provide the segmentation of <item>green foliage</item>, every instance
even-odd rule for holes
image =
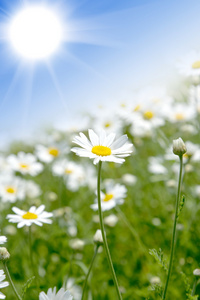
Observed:
[[[189,281],[186,275],[186,273],[185,275],[182,271],[181,273],[182,279],[185,285],[186,295],[186,299],[189,300],[198,300],[198,295],[192,295],[192,290],[190,286]]]
[[[14,202],[0,200],[0,208],[1,214],[0,223],[1,235],[6,235],[8,239],[6,245],[11,255],[8,265],[10,273],[18,291],[23,291],[23,300],[37,300],[41,291],[47,292],[49,288],[66,286],[77,293],[73,300],[79,300],[84,280],[94,252],[93,236],[99,227],[97,212],[92,210],[90,205],[94,203],[96,196],[96,173],[97,169],[89,158],[80,158],[71,153],[61,153],[61,158],[57,157],[51,163],[43,163],[45,170],[36,176],[23,175],[18,172],[14,175],[25,180],[30,180],[39,185],[42,195],[35,197],[30,197]],[[105,228],[109,247],[117,277],[122,292],[123,300],[159,300],[166,279],[167,265],[165,255],[169,256],[174,215],[174,205],[176,197],[177,179],[176,166],[177,162],[175,154],[171,160],[165,159],[167,151],[171,149],[173,140],[180,136],[185,141],[190,141],[196,145],[200,145],[200,137],[196,118],[187,121],[170,123],[167,119],[164,125],[157,128],[152,128],[151,132],[144,136],[134,135],[131,130],[132,124],[126,124],[122,121],[121,131],[127,134],[130,141],[134,143],[135,151],[121,166],[114,163],[103,163],[102,174],[102,190],[106,179],[111,179],[115,182],[127,186],[127,196],[124,202],[120,207],[121,212],[114,209],[103,212],[104,220],[108,217],[113,216],[117,218],[116,224],[106,224]],[[184,299],[197,300],[198,296],[192,296],[190,287],[193,283],[192,271],[199,266],[200,258],[200,228],[199,224],[200,214],[199,195],[196,191],[199,185],[200,171],[200,162],[190,157],[184,163],[184,174],[181,194],[186,195],[181,198],[179,206],[179,220],[177,227],[175,254],[172,271],[167,293],[168,299]],[[12,213],[13,206],[26,210],[33,205],[37,206],[45,204],[45,210],[54,214],[53,224],[45,224],[41,227],[32,225],[32,248],[34,265],[38,275],[39,290],[36,289],[30,262],[28,243],[28,232],[26,226],[20,229],[14,224],[9,223],[6,216]],[[105,300],[116,299],[116,292],[103,247],[97,255],[89,280],[87,289],[89,297],[96,300]],[[64,158],[75,163],[84,168],[84,175],[86,179],[90,179],[90,184],[79,186],[77,190],[73,191],[66,185],[68,178],[64,176],[53,176],[52,169],[54,162]],[[72,148],[72,135],[70,131],[56,133],[52,130],[47,133],[46,141],[53,140],[56,145]],[[6,158],[9,154],[24,151],[28,153],[34,153],[36,144],[30,145],[21,142],[13,144],[6,153],[2,153]],[[149,172],[149,157],[160,158],[163,166],[167,171],[163,174]],[[72,241],[77,238],[84,242],[83,248],[77,249],[72,247]],[[2,290],[7,299],[13,299],[13,293],[10,286]],[[135,182],[128,182],[123,177],[128,174],[135,175]],[[152,280],[155,276],[159,278],[160,284],[152,285]],[[91,166],[94,170],[92,177],[88,171]],[[190,131],[185,130],[184,125],[191,126]],[[185,275],[181,276],[182,271]]]
[[[155,249],[149,249],[149,254],[153,256],[156,261],[159,265],[160,266],[164,269],[167,274],[168,269],[167,268],[166,258],[165,260],[164,257],[163,252],[161,248],[160,247],[158,251]]]
[[[29,289],[31,287],[32,283],[35,278],[35,276],[34,276],[30,278],[29,278],[25,284],[23,285],[22,290],[22,298],[23,300],[27,291],[27,289]]]
[[[155,291],[155,294],[161,297],[162,297],[163,292],[163,288],[158,284],[155,284],[151,286],[152,290]]]
[[[177,213],[177,218],[178,218],[184,206],[185,202],[185,196],[183,195],[180,200],[178,214]]]

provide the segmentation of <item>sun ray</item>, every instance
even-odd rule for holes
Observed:
[[[70,61],[68,60],[73,61],[73,63],[85,68],[93,74],[94,74],[102,80],[109,81],[109,79],[104,75],[100,72],[96,71],[98,70],[96,69],[89,64],[84,61],[77,56],[70,52],[65,51],[63,51],[62,56],[61,55],[63,61],[67,62]],[[63,53],[65,52],[65,54]]]
[[[19,64],[14,74],[10,84],[9,85],[8,89],[6,93],[2,99],[1,103],[0,104],[0,111],[1,111],[8,100],[11,92],[12,92],[15,86],[16,85],[21,74],[23,69],[23,63]]]
[[[30,110],[30,106],[32,98],[33,81],[34,75],[34,68],[32,68],[27,75],[29,75],[26,78],[25,90],[24,91],[25,96],[23,98],[23,109],[21,118],[22,128],[27,128],[28,123],[28,119]]]
[[[69,113],[69,108],[68,103],[66,103],[65,99],[64,101],[64,96],[58,82],[58,80],[56,76],[55,72],[50,63],[51,62],[46,62],[46,65],[53,82],[54,85],[58,94],[60,101],[60,102],[63,106],[64,110],[65,108],[66,113],[70,114]]]

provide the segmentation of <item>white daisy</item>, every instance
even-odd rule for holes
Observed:
[[[55,286],[52,290],[52,288],[48,289],[47,294],[46,294],[43,292],[41,292],[39,296],[39,300],[72,300],[73,298],[69,291],[68,291],[63,288],[61,288],[56,294],[56,288]]]
[[[81,286],[80,286],[74,283],[76,282],[74,278],[71,277],[67,280],[66,289],[70,291],[70,292],[74,298],[74,299],[79,300],[83,299],[82,298],[82,290]]]
[[[16,155],[12,154],[8,156],[7,160],[13,170],[17,171],[23,174],[24,175],[28,174],[32,176],[35,176],[42,172],[43,168],[43,165],[40,163],[36,161],[36,157],[33,154],[29,153],[20,152]]]
[[[94,131],[90,129],[88,130],[90,141],[83,133],[79,133],[80,136],[76,136],[73,141],[75,143],[83,148],[75,147],[70,150],[74,152],[78,155],[82,157],[88,157],[95,160],[92,163],[96,164],[100,161],[107,161],[111,162],[122,163],[125,161],[122,157],[126,157],[133,153],[131,149],[133,145],[131,144],[127,144],[128,139],[127,135],[123,135],[114,142],[115,136],[117,136],[113,133],[106,135],[105,131],[101,131],[99,137]]]
[[[194,119],[196,115],[196,109],[195,109],[193,104],[189,103],[174,103],[172,106],[171,104],[167,106],[166,104],[165,109],[166,110],[162,113],[165,114],[165,118],[169,120],[169,121],[173,123],[180,122],[190,121]]]
[[[4,283],[3,281],[5,278],[4,271],[2,270],[0,270],[0,288],[3,288],[8,286],[9,284],[9,283],[5,281]],[[2,293],[0,291],[0,299],[4,299],[7,297]]]
[[[0,244],[4,244],[7,240],[7,237],[3,236],[0,236]]]
[[[1,198],[3,202],[9,202],[13,203],[17,201],[18,200],[23,200],[25,197],[25,189],[24,180],[19,177],[14,176],[12,175],[8,175],[7,173],[7,176],[1,176],[0,179],[0,198]]]
[[[200,53],[195,51],[191,51],[191,52],[184,56],[179,61],[177,65],[177,69],[178,68],[180,73],[186,76],[199,76],[200,74]]]
[[[163,159],[160,157],[150,157],[148,158],[149,162],[148,169],[150,173],[157,174],[167,174],[168,170],[164,167],[162,163],[163,163]]]
[[[83,167],[73,162],[67,160],[67,159],[63,159],[54,163],[52,167],[52,171],[55,176],[61,176],[64,178],[66,185],[66,186],[69,190],[74,191],[78,190],[79,187],[82,186],[86,185],[86,181],[87,177],[85,173],[85,171]]]
[[[14,223],[18,223],[17,227],[20,228],[24,226],[32,226],[30,225],[35,224],[39,226],[40,226],[44,225],[42,223],[52,224],[52,220],[51,219],[47,219],[53,216],[53,213],[51,213],[44,211],[45,207],[46,206],[42,205],[37,208],[34,206],[31,207],[28,212],[20,209],[16,207],[13,207],[12,209],[15,214],[16,215],[11,214],[7,215],[7,219],[9,219],[9,222]]]
[[[113,113],[114,114],[110,114],[110,109],[100,109],[102,110],[98,110],[94,115],[93,123],[93,127],[95,131],[101,130],[105,130],[107,134],[108,133],[115,132],[115,133],[120,134],[122,133],[122,126],[123,124],[121,119]]]
[[[41,190],[40,186],[33,181],[31,180],[26,180],[25,182],[24,180],[25,190],[26,196],[29,198],[35,198],[39,196],[40,196],[41,192]]]
[[[1,175],[13,174],[14,173],[13,169],[12,169],[7,161],[7,158],[2,155],[0,155],[0,165]]]
[[[37,144],[35,153],[39,160],[46,163],[50,163],[51,162],[60,155],[60,149],[59,151],[58,147],[52,146],[48,147],[43,145],[38,145]]]
[[[115,185],[113,181],[107,181],[105,184],[105,188],[106,192],[105,193],[101,192],[100,198],[101,196],[101,205],[102,211],[110,210],[111,209],[117,205],[119,204],[123,204],[124,203],[124,199],[126,196],[127,189],[126,188],[124,185],[116,184]],[[97,199],[95,199],[95,203],[90,206],[94,211],[98,210],[98,206]]]

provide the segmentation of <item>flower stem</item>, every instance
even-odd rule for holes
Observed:
[[[197,283],[197,282],[198,281],[196,277],[195,279],[192,290],[191,296],[194,296],[196,291]]]
[[[165,287],[162,299],[164,300],[166,297],[167,290],[170,277],[172,268],[174,252],[176,235],[176,226],[178,218],[178,211],[180,199],[180,195],[182,176],[182,172],[183,162],[182,155],[179,156],[180,160],[179,178],[178,181],[178,187],[176,199],[176,204],[174,222],[173,231],[172,235],[171,248],[170,258],[168,272]]]
[[[13,290],[15,294],[18,299],[18,300],[22,300],[22,299],[18,293],[11,278],[7,265],[7,264],[4,260],[3,264],[4,266],[4,270],[9,281],[11,286],[12,286]]]
[[[93,257],[91,262],[86,276],[85,279],[83,287],[83,291],[81,300],[85,299],[84,298],[85,290],[86,292],[87,281],[93,266],[96,256],[98,252],[99,245],[96,245]]]
[[[122,297],[120,293],[118,284],[115,272],[112,261],[111,256],[109,250],[107,241],[104,228],[103,217],[101,206],[100,188],[101,175],[101,171],[102,161],[99,161],[98,173],[97,184],[98,205],[98,209],[100,222],[100,226],[102,234],[104,246],[105,248],[108,261],[110,269],[111,269],[112,274],[114,283],[116,288],[117,294],[119,299],[122,300]]]
[[[32,237],[31,226],[29,226],[29,244],[30,260],[31,266],[33,274],[35,277],[37,289],[39,290],[38,279],[37,274],[35,270],[35,267],[33,259],[32,244]]]

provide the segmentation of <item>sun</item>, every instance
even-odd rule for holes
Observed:
[[[10,23],[9,30],[9,38],[12,45],[17,52],[19,54],[24,58],[28,59],[33,60],[43,59],[48,57],[56,51],[59,47],[63,38],[62,33],[62,28],[61,23],[58,16],[49,8],[42,6],[31,6],[24,8],[16,14],[13,18]]]

